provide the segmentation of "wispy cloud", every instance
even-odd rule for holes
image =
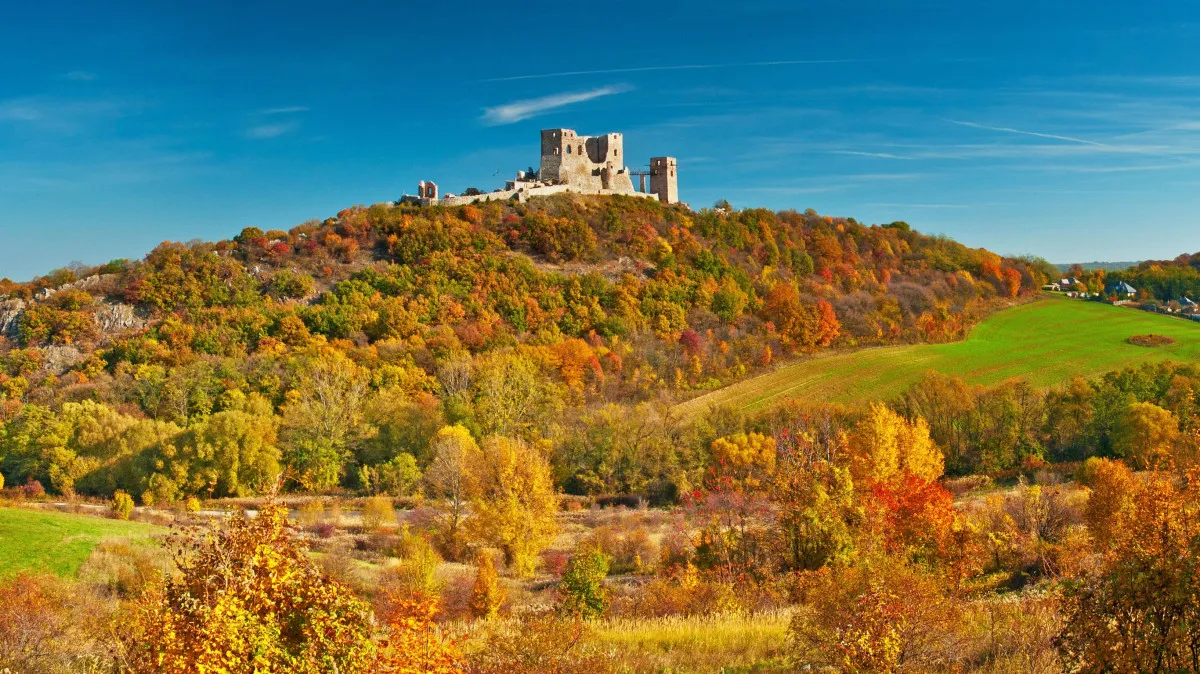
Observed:
[[[711,64],[688,64],[592,70],[568,71],[500,77],[480,80],[482,82],[499,82],[572,76],[621,74],[663,71],[697,70],[797,65],[841,64],[874,62],[874,59],[825,59],[823,60],[787,60],[735,63]]]
[[[492,125],[510,124],[527,119],[552,110],[602,97],[631,91],[632,87],[625,85],[612,85],[580,92],[557,94],[531,99],[521,100],[485,109],[482,119],[486,123]]]
[[[300,122],[296,120],[277,123],[256,125],[247,129],[244,134],[246,138],[258,140],[275,138],[296,131],[300,128]]]
[[[866,157],[901,160],[910,160],[913,158],[895,154],[883,152],[851,151],[853,150],[830,150],[829,154],[835,154]]]
[[[138,104],[125,99],[111,98],[79,100],[39,97],[26,97],[0,100],[0,122],[26,125],[43,131],[64,134],[78,133],[96,122],[118,118],[131,113]]]
[[[62,78],[71,81],[77,81],[81,82],[86,81],[94,81],[97,77],[96,73],[80,70],[73,70],[62,75]]]
[[[307,106],[287,106],[283,107],[269,108],[257,111],[257,114],[264,115],[269,115],[292,114],[306,112],[311,109]]]
[[[1043,138],[1059,140],[1101,147],[1108,147],[1106,144],[1070,136],[1027,131],[1013,128],[990,126],[971,122],[947,119],[949,123],[971,128]]]

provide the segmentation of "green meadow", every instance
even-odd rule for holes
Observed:
[[[944,344],[885,347],[829,353],[785,364],[770,372],[712,392],[678,405],[677,411],[686,417],[698,414],[712,405],[725,405],[746,411],[761,410],[790,399],[846,403],[892,399],[929,371],[960,377],[973,384],[991,385],[1010,378],[1024,378],[1039,387],[1051,387],[1077,375],[1091,377],[1112,370],[1151,361],[1200,362],[1200,323],[1125,307],[1053,297],[1001,311],[976,326],[965,341]],[[1172,337],[1176,343],[1158,347],[1135,346],[1125,341],[1132,335],[1153,333]]]
[[[102,540],[144,540],[164,531],[162,528],[140,523],[67,513],[13,508],[0,508],[0,578],[24,571],[55,574],[61,576],[74,576]]]

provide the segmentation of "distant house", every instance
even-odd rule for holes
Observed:
[[[1064,290],[1072,289],[1081,282],[1075,277],[1071,277],[1069,278],[1064,278],[1059,280],[1058,284],[1060,288]]]
[[[1187,313],[1195,313],[1200,307],[1196,302],[1185,296],[1179,302],[1182,312]]]
[[[1123,298],[1129,298],[1135,296],[1137,291],[1134,287],[1123,281],[1109,285],[1106,289],[1106,294],[1111,297],[1112,296]]]

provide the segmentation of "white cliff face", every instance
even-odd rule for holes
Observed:
[[[23,315],[26,306],[25,302],[19,299],[10,299],[8,300],[0,300],[0,337],[16,338],[20,320]]]
[[[146,321],[137,315],[133,306],[122,303],[99,302],[93,314],[99,329],[105,334],[112,334],[132,330],[136,330],[145,327]]]

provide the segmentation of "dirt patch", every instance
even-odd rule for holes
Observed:
[[[1169,345],[1175,343],[1174,339],[1164,335],[1148,334],[1146,335],[1135,335],[1128,338],[1127,342],[1134,345],[1148,347],[1156,347]]]

